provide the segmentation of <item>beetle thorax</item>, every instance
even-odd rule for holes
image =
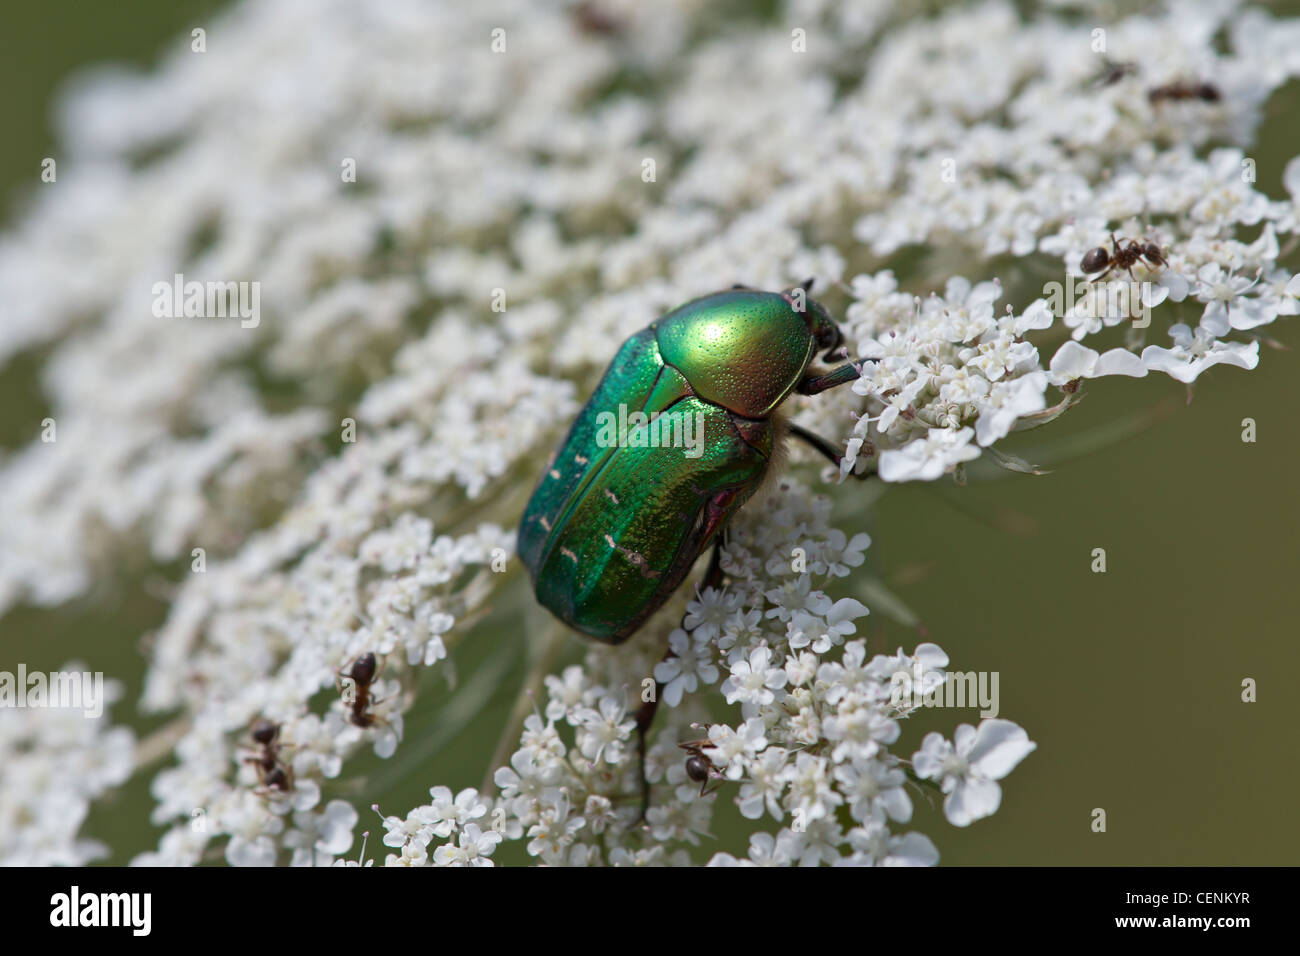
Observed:
[[[792,391],[804,375],[815,351],[815,340],[805,313],[798,311],[790,300],[779,294],[736,289],[695,300],[666,315],[655,324],[659,349],[664,361],[678,370],[699,397],[751,419],[766,418]]]

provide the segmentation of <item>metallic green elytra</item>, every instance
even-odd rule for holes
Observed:
[[[561,620],[593,638],[616,645],[626,639],[667,600],[729,520],[762,484],[787,429],[778,408],[794,391],[810,395],[855,379],[860,372],[852,363],[820,376],[808,372],[819,351],[829,360],[843,336],[825,309],[806,295],[812,281],[778,294],[739,288],[698,298],[668,313],[625,341],[545,470],[525,510],[518,535],[518,551],[531,576],[538,600]],[[835,457],[823,441],[819,450]]]

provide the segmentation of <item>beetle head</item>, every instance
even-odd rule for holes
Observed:
[[[814,277],[809,279],[785,291],[783,295],[793,302],[801,302],[803,306],[802,313],[816,344],[817,350],[823,352],[823,361],[830,361],[836,357],[834,353],[840,348],[844,340],[842,331],[826,309],[818,302],[809,296],[815,281]]]

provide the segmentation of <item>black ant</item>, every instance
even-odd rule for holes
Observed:
[[[571,13],[580,31],[594,36],[613,36],[621,33],[625,25],[618,16],[603,8],[601,4],[592,0],[583,0],[571,9]]]
[[[348,670],[340,675],[343,680],[336,682],[345,702],[351,710],[349,719],[352,724],[359,727],[368,727],[373,725],[377,718],[367,711],[371,702],[371,686],[377,674],[377,665],[375,655],[368,651],[356,659]],[[351,682],[349,686],[343,683],[344,679]]]
[[[1161,101],[1182,101],[1198,99],[1204,102],[1218,102],[1221,98],[1220,90],[1213,84],[1208,82],[1193,83],[1180,81],[1154,87],[1149,90],[1147,95],[1151,103],[1155,104]]]
[[[1132,75],[1137,73],[1137,64],[1130,62],[1118,62],[1105,60],[1105,72],[1099,75],[1092,83],[1092,87],[1107,87],[1119,82],[1125,75]]]
[[[707,787],[711,778],[723,779],[723,773],[716,768],[709,757],[704,754],[702,748],[714,746],[709,740],[698,740],[678,744],[679,747],[687,751],[688,755],[686,762],[686,774],[690,780],[701,784],[700,794],[701,798],[708,793]]]
[[[1153,265],[1168,266],[1167,262],[1160,247],[1154,242],[1148,241],[1140,243],[1131,239],[1118,239],[1111,233],[1113,253],[1109,252],[1102,246],[1095,247],[1086,253],[1081,262],[1081,269],[1086,274],[1101,273],[1088,281],[1098,281],[1116,269],[1123,269],[1129,272],[1130,278],[1134,278],[1131,267],[1143,260]]]
[[[260,718],[252,725],[251,734],[254,741],[261,746],[261,753],[255,756],[245,757],[243,762],[255,764],[262,785],[268,788],[285,792],[293,788],[291,770],[280,761],[278,740],[280,725],[265,718]]]

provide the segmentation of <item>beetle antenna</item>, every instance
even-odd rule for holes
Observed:
[[[810,293],[815,283],[815,277],[809,277],[803,281],[800,285],[806,293]]]

